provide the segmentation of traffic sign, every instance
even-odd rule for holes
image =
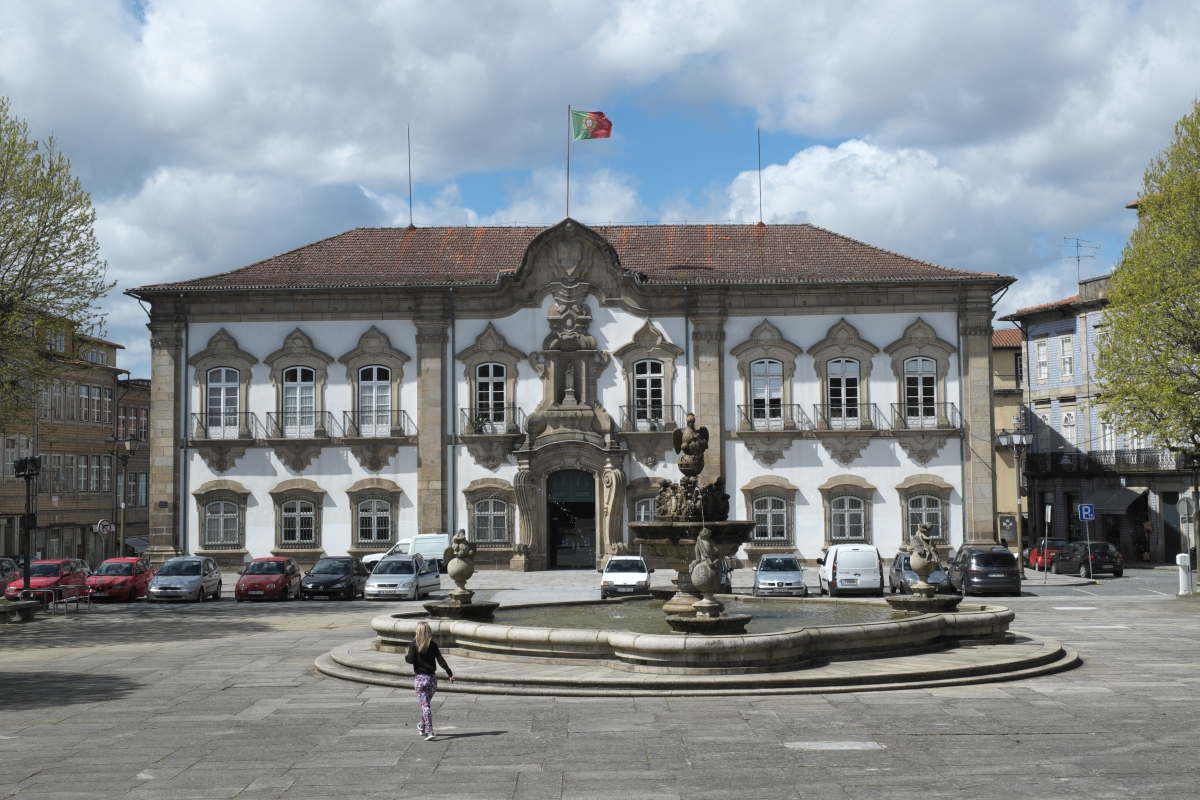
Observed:
[[[1094,504],[1080,504],[1078,508],[1080,521],[1095,521],[1095,508]]]
[[[106,537],[115,531],[115,527],[112,522],[106,519],[101,519],[97,524],[96,529],[100,536]]]
[[[1178,503],[1176,504],[1178,512],[1182,518],[1191,520],[1195,513],[1195,503],[1191,497],[1184,497],[1179,499]]]

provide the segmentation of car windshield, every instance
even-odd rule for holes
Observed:
[[[1098,555],[1108,555],[1114,557],[1120,553],[1112,543],[1091,543],[1091,553]]]
[[[1061,550],[1066,548],[1068,543],[1063,539],[1049,539],[1044,541],[1039,541],[1035,543],[1035,548],[1041,548],[1044,542],[1046,550]]]
[[[605,571],[608,573],[643,573],[647,572],[647,568],[643,560],[639,559],[627,559],[618,560],[614,559],[609,561]]]
[[[382,575],[408,575],[415,574],[415,564],[410,560],[404,559],[381,561],[376,567],[373,574]]]
[[[318,562],[311,571],[312,574],[321,575],[328,575],[349,574],[351,571],[351,561],[344,559],[326,559]]]
[[[759,566],[759,570],[763,572],[796,572],[800,571],[799,564],[795,558],[787,557],[771,557],[762,559]]]
[[[51,577],[60,575],[60,565],[56,564],[42,564],[36,563],[31,565],[30,570],[30,575],[40,577]]]
[[[101,564],[94,574],[100,576],[128,576],[133,574],[133,564],[129,562],[106,562]]]
[[[158,572],[158,576],[198,576],[202,574],[200,561],[192,560],[182,560],[178,561],[167,561]]]
[[[284,573],[284,563],[279,561],[252,561],[245,570],[245,574],[266,574],[275,575]]]
[[[1008,552],[990,552],[988,553],[977,553],[972,556],[972,564],[977,567],[986,568],[1010,568],[1015,567],[1016,563],[1014,555]]]

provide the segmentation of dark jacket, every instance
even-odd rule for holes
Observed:
[[[454,675],[441,653],[436,642],[432,640],[424,653],[419,652],[414,641],[410,644],[405,659],[409,663],[413,665],[415,675],[435,675],[437,664],[441,666],[449,676]]]

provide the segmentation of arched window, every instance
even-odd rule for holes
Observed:
[[[222,500],[207,503],[204,508],[204,547],[221,547],[236,546],[240,543],[239,530],[239,512],[238,505],[232,501]]]
[[[637,500],[634,507],[634,522],[652,522],[656,520],[655,502],[655,498],[651,497]]]
[[[507,397],[506,392],[506,368],[504,364],[491,362],[478,365],[476,369],[476,394],[475,413],[477,426],[482,425],[485,429],[479,432],[503,432],[506,420]]]
[[[315,378],[314,369],[299,367],[285,369],[283,391],[283,435],[287,438],[312,438],[315,434]]]
[[[909,427],[937,427],[936,363],[933,358],[915,357],[904,360],[904,370],[905,394],[904,401],[906,421]]]
[[[782,429],[783,423],[782,413],[783,393],[783,363],[773,359],[763,359],[752,362],[751,367],[750,395],[752,424],[755,429]]]
[[[755,524],[754,539],[762,541],[776,540],[787,540],[787,518],[785,501],[781,498],[773,496],[764,496],[755,499],[753,505]]]
[[[908,533],[909,537],[915,534],[919,525],[923,523],[930,525],[929,536],[935,540],[943,540],[942,509],[942,502],[939,497],[931,495],[917,495],[909,498],[908,503]]]
[[[315,544],[315,521],[314,506],[312,502],[305,500],[288,500],[283,503],[282,508],[281,531],[281,543],[286,546],[310,546]]]
[[[474,524],[475,540],[479,542],[505,542],[509,540],[508,523],[508,504],[503,500],[492,498],[487,498],[474,502]]]
[[[209,370],[207,374],[208,397],[206,410],[207,422],[207,438],[212,439],[238,438],[238,413],[239,409],[240,375],[237,369],[220,367]]]
[[[830,427],[844,429],[859,428],[859,364],[857,360],[845,358],[831,359],[827,364],[827,386]]]
[[[843,495],[832,498],[830,505],[831,512],[830,528],[831,542],[844,542],[865,541],[866,535],[864,504],[861,498],[851,495]]]
[[[369,366],[359,369],[359,386],[358,409],[359,435],[364,437],[389,436],[391,432],[391,370],[387,367]]]
[[[661,421],[664,415],[664,365],[662,361],[654,359],[638,360],[634,366],[634,411],[637,430],[647,430],[656,429],[654,421],[660,421],[657,428],[661,428]]]
[[[391,503],[384,499],[374,498],[358,502],[358,537],[360,543],[368,545],[391,540]]]

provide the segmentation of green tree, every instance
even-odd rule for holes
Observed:
[[[1121,259],[1112,276],[1109,300],[1098,345],[1098,374],[1103,382],[1104,417],[1118,428],[1146,436],[1153,435],[1160,444],[1200,450],[1200,102],[1194,101],[1190,112],[1176,124],[1170,146],[1151,162],[1145,173],[1138,208],[1139,223],[1125,247]]]
[[[100,336],[104,318],[95,305],[115,284],[106,282],[106,263],[99,258],[99,247],[93,232],[95,215],[89,196],[71,173],[69,160],[58,150],[52,136],[41,144],[30,136],[27,123],[10,115],[9,99],[0,96],[0,429],[19,421],[29,419],[36,390],[62,371],[61,358],[74,356],[47,347],[62,338],[70,342],[71,330]]]

